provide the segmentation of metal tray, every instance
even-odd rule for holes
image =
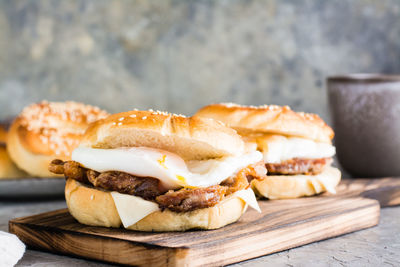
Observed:
[[[0,179],[0,198],[32,198],[36,197],[40,198],[45,197],[60,197],[64,195],[65,179],[60,177],[56,178],[39,178],[25,177],[27,178]]]

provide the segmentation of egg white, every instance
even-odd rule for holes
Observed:
[[[262,154],[256,150],[239,156],[216,159],[189,161],[185,162],[182,158],[175,154],[170,152],[153,148],[143,147],[138,147],[107,149],[100,149],[83,147],[79,147],[72,152],[72,160],[77,161],[85,167],[99,172],[112,171],[119,171],[142,177],[151,177],[159,179],[162,185],[167,189],[177,189],[183,187],[206,187],[219,184],[226,179],[251,164],[257,163],[262,160]]]
[[[128,173],[136,176],[157,178],[166,189],[177,189],[183,187],[205,187],[219,184],[224,180],[251,164],[256,163],[262,160],[262,153],[255,151],[236,157],[227,157],[219,159],[189,161],[185,162],[182,158],[175,154],[170,152],[152,148],[144,147],[139,147],[108,149],[97,149],[93,148],[79,147],[72,152],[72,160],[77,161],[85,167],[99,172],[112,171],[119,171]],[[152,213],[160,210],[158,206],[155,202],[145,200],[139,197],[115,192],[111,192],[112,197],[124,227],[129,227],[148,215]],[[251,189],[235,191],[234,196],[241,198],[246,204],[260,212],[254,193]]]
[[[331,157],[335,156],[336,150],[333,145],[326,143],[322,143],[307,139],[295,137],[287,137],[281,136],[281,138],[272,140],[266,144],[268,145],[263,150],[263,156],[264,162],[269,163],[278,163],[295,158],[304,158],[313,159]]]

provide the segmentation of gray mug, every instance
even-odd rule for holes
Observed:
[[[338,160],[345,170],[356,177],[373,177],[400,176],[400,75],[362,74],[349,75],[329,77],[327,80],[328,96],[335,134],[335,142]]]

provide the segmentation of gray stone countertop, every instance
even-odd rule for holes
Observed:
[[[400,266],[400,207],[382,208],[380,222],[378,226],[342,236],[292,249],[278,253],[238,263],[232,266]],[[4,231],[8,231],[8,221],[13,218],[30,215],[62,208],[66,207],[64,200],[34,201],[25,202],[5,201],[0,201],[0,230]],[[28,249],[22,258],[16,266],[112,266],[107,264],[37,251]]]

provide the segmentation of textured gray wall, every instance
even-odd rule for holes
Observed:
[[[151,108],[189,114],[209,102],[230,101],[246,104],[258,104],[271,103],[291,105],[294,109],[318,113],[329,122],[324,78],[328,75],[350,72],[379,72],[394,73],[400,71],[400,1],[392,0],[369,1],[365,0],[331,0],[251,1],[245,0],[227,1],[74,1],[0,1],[0,120],[19,112],[24,105],[44,99],[53,100],[76,100],[97,105],[111,112],[115,112],[137,108]]]

